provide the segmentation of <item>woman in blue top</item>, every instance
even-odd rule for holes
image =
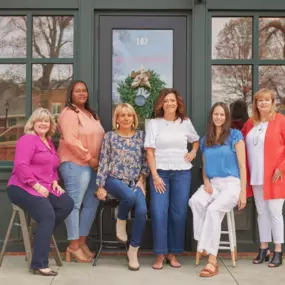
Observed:
[[[117,239],[123,243],[127,243],[126,223],[129,211],[134,207],[134,220],[130,245],[127,255],[129,259],[129,270],[139,270],[139,265],[137,255],[145,225],[146,217],[145,184],[144,186],[145,179],[148,169],[145,155],[144,144],[144,132],[136,130],[138,123],[137,115],[134,109],[131,105],[125,103],[117,105],[114,112],[113,119],[113,125],[114,131],[107,132],[104,138],[100,156],[99,166],[97,176],[97,186],[98,184],[97,197],[101,200],[105,200],[108,193],[120,201],[116,227],[116,233]]]
[[[218,274],[217,255],[221,232],[221,223],[225,214],[230,211],[238,204],[239,209],[243,209],[246,205],[246,169],[245,146],[242,134],[239,130],[230,128],[230,116],[228,106],[224,103],[218,102],[213,105],[210,112],[207,133],[201,140],[200,146],[203,156],[203,179],[204,183],[192,197],[189,201],[189,206],[192,208],[194,228],[194,238],[198,241],[198,245],[197,249],[200,254],[209,254],[208,263],[204,269],[200,272],[200,277],[210,277]]]

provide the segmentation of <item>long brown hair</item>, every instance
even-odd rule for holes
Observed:
[[[231,122],[229,109],[227,105],[225,103],[221,102],[216,102],[212,107],[210,111],[207,130],[205,138],[205,144],[207,147],[211,147],[215,145],[223,145],[230,134],[230,126]],[[225,121],[223,125],[222,126],[222,131],[219,137],[217,139],[216,134],[216,127],[213,121],[213,114],[216,107],[218,107],[218,106],[222,107],[225,113]]]
[[[73,104],[72,99],[72,95],[74,87],[77,83],[81,83],[85,85],[88,95],[86,103],[84,104],[84,108],[91,113],[92,116],[97,120],[99,120],[99,117],[97,113],[90,107],[89,102],[89,96],[90,96],[87,85],[84,81],[80,80],[73,80],[69,85],[67,91],[67,97],[66,106],[68,107],[77,113],[79,112],[77,108]]]
[[[271,121],[274,118],[275,114],[275,97],[272,91],[264,88],[256,92],[253,99],[252,110],[252,116],[251,118],[254,124],[258,124],[260,121],[260,115],[259,111],[257,107],[257,102],[258,100],[268,96],[270,96],[270,97],[272,101],[272,106],[269,117]]]
[[[177,102],[178,108],[177,106],[176,114],[176,118],[180,118],[181,120],[181,122],[187,118],[185,104],[183,99],[177,90],[173,88],[165,88],[160,90],[160,94],[155,103],[155,111],[154,109],[155,116],[156,118],[160,118],[164,117],[164,113],[163,106],[165,98],[167,95],[172,93],[175,95]]]

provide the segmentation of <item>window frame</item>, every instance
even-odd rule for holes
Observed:
[[[209,11],[208,16],[208,21],[207,25],[208,29],[207,44],[207,53],[209,56],[209,62],[207,72],[207,77],[210,79],[208,84],[207,93],[207,105],[210,110],[212,103],[212,65],[251,65],[252,69],[252,100],[255,93],[259,88],[259,66],[276,65],[285,65],[285,60],[279,59],[271,59],[273,60],[259,58],[259,18],[266,17],[279,18],[285,18],[285,11],[281,12],[277,12],[273,11],[272,12],[254,11]],[[229,17],[252,17],[252,59],[212,59],[212,18],[226,18]]]
[[[27,32],[26,53],[26,57],[20,58],[0,58],[0,64],[26,64],[26,83],[27,81],[26,95],[25,116],[26,120],[29,118],[32,112],[32,81],[33,77],[32,70],[33,64],[40,64],[44,63],[49,64],[71,64],[73,67],[73,78],[78,78],[78,56],[79,42],[80,36],[78,32],[79,27],[79,23],[78,10],[68,9],[64,9],[62,10],[14,10],[0,11],[0,17],[23,16],[27,16]],[[32,34],[33,32],[33,16],[73,16],[74,20],[73,25],[74,28],[73,33],[73,57],[65,58],[33,58]],[[10,168],[13,166],[13,161],[0,160],[0,170]]]

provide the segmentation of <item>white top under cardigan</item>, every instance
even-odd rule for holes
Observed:
[[[250,173],[250,184],[253,185],[263,185],[264,183],[264,146],[265,136],[268,124],[268,122],[263,122],[254,126],[250,132],[248,134],[246,138],[246,143]]]
[[[145,144],[144,143],[145,148],[155,148],[155,153],[156,169],[167,170],[187,170],[192,168],[192,164],[184,159],[185,154],[188,152],[187,146],[187,142],[191,143],[199,140],[199,137],[190,120],[190,119],[183,120],[182,124],[180,118],[175,121],[168,121],[163,118],[157,118],[149,121],[146,131]]]

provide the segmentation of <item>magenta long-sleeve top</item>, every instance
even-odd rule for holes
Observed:
[[[50,149],[45,145],[38,135],[26,134],[19,139],[16,144],[16,149],[15,153],[14,166],[11,177],[8,182],[8,186],[11,185],[18,186],[32,195],[37,196],[44,197],[32,188],[34,184],[38,183],[47,188],[49,192],[57,196],[61,196],[55,191],[53,191],[52,186],[53,181],[58,181],[58,174],[57,169],[59,165],[59,159],[56,152],[54,145],[50,139],[48,142]]]

